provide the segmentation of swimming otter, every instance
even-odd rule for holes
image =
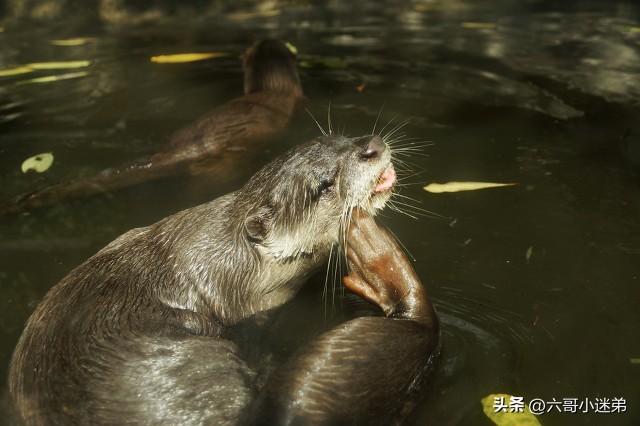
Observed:
[[[178,213],[145,228],[134,229],[122,235],[70,273],[48,292],[29,320],[14,352],[9,373],[9,392],[20,419],[27,425],[60,424],[300,424],[334,424],[338,422],[380,422],[397,412],[401,393],[408,392],[432,357],[438,341],[438,323],[430,303],[409,261],[386,231],[378,229],[371,216],[384,207],[395,181],[390,150],[378,135],[355,138],[328,135],[291,149],[260,170],[239,190],[202,205]],[[311,343],[262,383],[241,357],[227,330],[242,320],[277,307],[293,297],[307,276],[326,261],[332,246],[342,239],[341,231],[349,222],[347,255],[351,273],[344,281],[345,286],[381,307],[387,318],[358,318],[341,325]]]
[[[276,40],[262,40],[249,48],[243,58],[244,80],[244,96],[232,100],[206,114],[194,123],[176,132],[160,152],[118,168],[107,169],[92,177],[80,180],[55,184],[17,197],[11,202],[0,206],[0,213],[13,213],[36,207],[46,206],[65,199],[81,197],[118,189],[173,174],[206,172],[215,173],[219,179],[229,174],[234,164],[247,157],[249,151],[258,151],[259,144],[280,134],[286,129],[297,107],[304,98],[297,71],[295,56],[285,44]]]

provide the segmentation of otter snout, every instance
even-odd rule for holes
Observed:
[[[379,158],[382,154],[387,148],[381,137],[377,135],[371,136],[363,137],[357,141],[362,144],[363,148],[360,153],[360,157],[365,160],[370,160]]]

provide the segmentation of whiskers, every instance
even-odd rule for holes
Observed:
[[[328,136],[330,133],[327,132],[321,125],[310,110],[307,107],[305,110],[317,126],[323,136]],[[329,131],[331,131],[330,128]]]
[[[327,113],[327,126],[325,130],[309,109],[305,108],[306,111],[318,128],[323,136],[332,136],[334,133],[332,125],[331,110],[331,103],[329,103]]]
[[[389,121],[380,131],[380,136],[390,149],[392,161],[398,173],[396,188],[387,203],[390,209],[418,221],[419,217],[441,218],[446,220],[447,217],[424,208],[421,201],[400,192],[407,187],[417,185],[421,182],[410,182],[410,179],[423,174],[423,170],[419,170],[419,166],[412,162],[409,158],[428,157],[425,149],[435,144],[430,141],[426,141],[415,138],[408,137],[402,130],[409,124],[409,120],[402,121],[394,126],[390,127],[395,118]],[[380,112],[374,124],[374,132],[380,116]]]
[[[411,160],[427,157],[426,149],[434,144],[430,141],[408,137],[403,130],[409,123],[409,119],[393,124],[395,119],[390,120],[377,132],[382,113],[382,107],[377,115],[371,131],[371,135],[379,135],[389,148],[391,155],[391,161],[398,174],[397,181],[386,205],[393,211],[417,220],[423,217],[447,219],[447,217],[424,208],[420,200],[403,193],[404,189],[423,183],[416,181],[423,173],[422,167],[416,164]],[[349,272],[347,259],[348,253],[348,247],[347,240],[354,209],[358,207],[366,211],[374,211],[379,205],[374,208],[375,202],[371,196],[363,200],[353,194],[345,194],[345,202],[338,220],[339,225],[337,242],[330,248],[322,295],[325,317],[336,310],[336,297],[342,298],[344,294],[344,287],[341,282],[343,275]],[[332,126],[331,104],[327,111],[327,127],[323,128],[308,109],[307,111],[324,136],[330,136],[334,134]],[[401,242],[396,238],[405,251],[412,257]]]
[[[324,303],[324,314],[326,319],[328,306],[329,296],[329,284],[331,281],[331,296],[332,294],[331,303],[332,310],[333,312],[335,298],[334,298],[336,283],[336,275],[339,262],[340,264],[337,245],[333,244],[330,249],[324,284],[323,289],[322,295],[322,299]]]
[[[347,233],[350,225],[354,207],[351,203],[346,203],[339,218],[338,237],[338,241],[330,247],[330,251],[322,296],[324,304],[324,313],[326,318],[330,306],[332,314],[335,310],[336,304],[336,294],[338,293],[341,298],[344,296],[344,286],[341,285],[342,278],[348,271],[346,259],[347,253]]]

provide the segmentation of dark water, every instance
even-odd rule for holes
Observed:
[[[89,174],[154,151],[170,133],[211,108],[241,93],[241,72],[237,56],[254,40],[269,36],[290,40],[300,50],[301,76],[312,110],[324,124],[329,102],[335,127],[353,135],[369,132],[383,104],[382,122],[410,120],[403,130],[408,136],[436,143],[411,161],[417,173],[401,191],[441,217],[411,218],[389,210],[381,219],[396,232],[416,259],[416,267],[433,296],[444,325],[444,358],[414,424],[455,425],[487,425],[479,400],[492,393],[508,393],[529,399],[620,397],[627,399],[626,414],[550,414],[539,417],[542,425],[640,425],[640,364],[640,212],[640,9],[630,3],[475,2],[458,0],[372,3],[354,1],[315,7],[302,1],[284,5],[274,2],[228,14],[202,14],[158,17],[150,23],[119,26],[83,22],[83,16],[41,24],[8,22],[0,34],[0,69],[46,61],[91,61],[88,67],[50,70],[0,77],[0,196],[4,199],[60,179]],[[67,203],[0,221],[0,372],[2,377],[25,320],[44,293],[66,273],[119,234],[235,189],[260,164],[244,164],[243,176],[224,184],[185,178],[160,181],[110,195]],[[518,182],[516,187],[448,194],[430,194],[421,189],[428,182],[465,181]],[[156,54],[201,51],[229,52],[227,57],[186,64],[153,64],[148,59]],[[297,121],[292,135],[264,152],[263,159],[318,132],[309,118]],[[20,165],[25,158],[41,152],[54,152],[54,166],[44,174],[21,174]],[[50,40],[85,37],[84,45],[58,46]],[[45,76],[67,77],[56,81],[33,80]]]

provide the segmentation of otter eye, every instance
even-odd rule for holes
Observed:
[[[317,190],[317,191],[319,195],[323,195],[329,192],[333,186],[335,182],[335,181],[334,177],[330,179],[322,179]]]

